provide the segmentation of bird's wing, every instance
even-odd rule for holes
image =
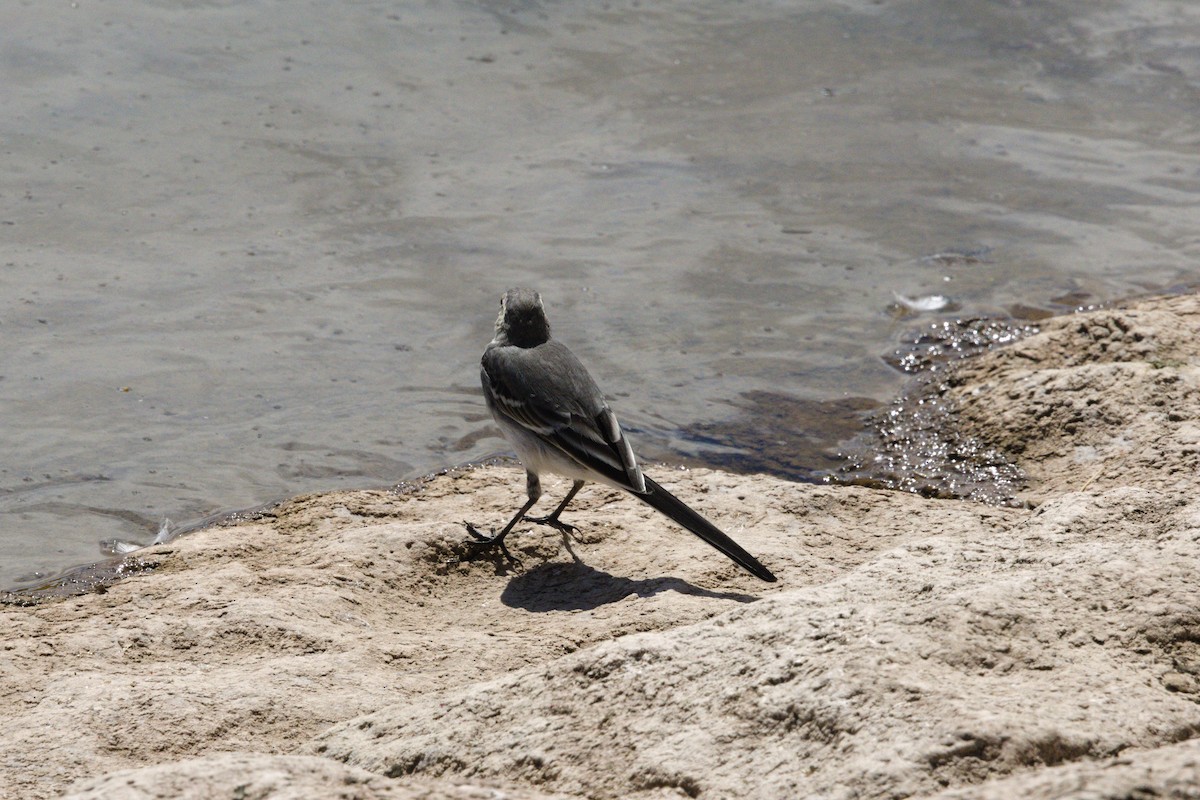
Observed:
[[[554,444],[576,461],[608,478],[609,482],[635,493],[642,493],[646,491],[645,479],[628,442],[624,436],[613,412],[607,407],[587,424],[578,424],[586,421],[579,419],[575,424],[559,429],[552,437]],[[594,438],[598,431],[603,438]]]
[[[583,466],[601,475],[614,485],[640,494],[646,491],[644,478],[617,420],[582,363],[563,345],[551,341],[533,348],[506,346],[489,347],[482,358],[482,380],[484,391],[494,409]]]

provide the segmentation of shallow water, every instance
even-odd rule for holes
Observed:
[[[382,484],[503,450],[477,393],[477,362],[504,287],[524,283],[542,291],[556,332],[588,363],[645,455],[755,468],[755,450],[705,433],[717,428],[756,437],[795,424],[797,477],[825,467],[860,409],[896,394],[903,375],[884,360],[907,332],[948,317],[1047,312],[1192,282],[1200,275],[1200,5],[1159,0],[1032,2],[896,0],[661,4],[397,3],[236,2],[80,2],[10,4],[0,31],[2,208],[0,215],[0,393],[5,421],[0,478],[0,587],[20,585],[100,555],[100,540],[151,541],[164,517],[181,522],[306,491]],[[946,310],[897,315],[896,297],[946,296]]]

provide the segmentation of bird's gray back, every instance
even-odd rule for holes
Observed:
[[[604,396],[584,366],[567,347],[553,339],[535,347],[525,348],[509,345],[491,345],[483,352],[482,363],[485,381],[491,380],[498,391],[517,401],[533,405],[556,415],[567,415],[591,420],[606,407]],[[491,390],[485,383],[485,391]]]

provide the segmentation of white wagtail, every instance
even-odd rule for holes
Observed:
[[[627,491],[691,531],[761,580],[775,582],[775,575],[729,537],[642,472],[613,412],[584,366],[567,347],[552,339],[539,293],[524,289],[511,289],[503,296],[493,338],[482,356],[481,379],[487,406],[527,470],[527,501],[501,531],[486,537],[469,522],[464,524],[477,545],[503,546],[504,538],[521,519],[568,532],[575,528],[558,518],[588,479]],[[550,472],[571,478],[575,483],[554,512],[544,517],[525,516],[541,495],[539,473]]]

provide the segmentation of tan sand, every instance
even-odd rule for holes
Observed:
[[[1028,509],[1006,509],[851,487],[797,485],[766,477],[652,468],[654,476],[711,517],[780,576],[778,585],[762,584],[640,503],[602,487],[586,487],[569,519],[581,529],[570,543],[548,529],[520,527],[513,543],[522,567],[499,560],[464,563],[462,520],[501,524],[524,490],[518,468],[499,466],[442,474],[406,493],[365,491],[298,497],[254,522],[199,532],[137,554],[152,568],[93,594],[0,611],[0,797],[152,798],[813,797],[1192,797],[1200,778],[1200,478],[1200,300],[1188,295],[1051,320],[1038,336],[959,366],[950,392],[968,431],[1015,455],[1031,477]]]

